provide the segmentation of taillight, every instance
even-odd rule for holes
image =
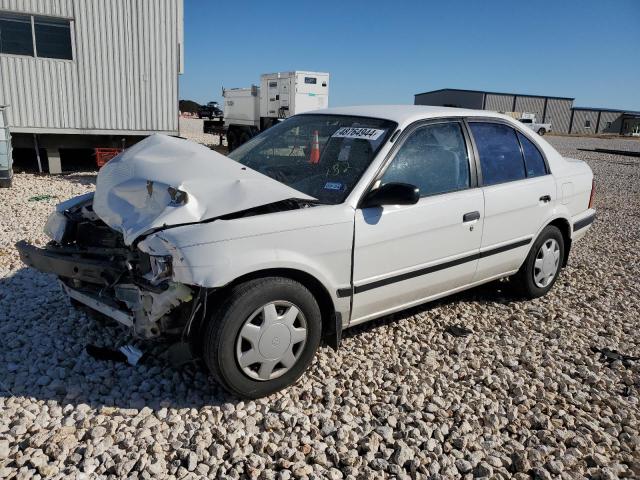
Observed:
[[[593,179],[592,182],[592,187],[589,202],[588,208],[590,209],[593,208],[595,199],[596,188],[595,183],[595,179]]]

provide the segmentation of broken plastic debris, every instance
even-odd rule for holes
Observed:
[[[640,357],[636,357],[629,355],[621,353],[616,350],[608,348],[609,347],[599,348],[594,346],[590,349],[595,353],[600,353],[602,356],[602,360],[610,363],[616,361],[620,361],[627,366],[629,362],[640,360]]]
[[[120,347],[119,351],[126,355],[129,364],[135,366],[143,355],[143,352],[135,346],[128,345],[126,346]]]
[[[458,324],[459,325],[449,325],[446,329],[445,331],[455,337],[466,337],[472,334],[474,332],[473,331],[463,326]]]
[[[117,350],[104,347],[100,347],[93,345],[87,345],[85,348],[88,354],[92,357],[98,360],[106,360],[115,361],[123,363],[128,363],[135,366],[143,355],[143,352],[137,348],[129,345],[121,347]]]

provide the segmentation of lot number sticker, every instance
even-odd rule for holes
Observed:
[[[337,130],[331,137],[338,138],[348,138],[357,139],[376,140],[387,130],[383,129],[364,128],[356,127],[342,127]]]

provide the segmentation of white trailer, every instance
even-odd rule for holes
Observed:
[[[226,134],[229,151],[233,150],[254,136],[278,122],[291,116],[297,114],[328,107],[329,73],[302,71],[294,71],[266,74],[261,75],[260,87],[254,85],[248,88],[241,88],[223,89],[224,105],[224,125],[223,129]],[[211,122],[205,122],[204,130],[214,132],[215,125]]]

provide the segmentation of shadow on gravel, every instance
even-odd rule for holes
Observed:
[[[483,303],[494,303],[505,304],[521,300],[511,293],[507,291],[507,285],[499,281],[494,281],[489,283],[430,302],[397,312],[363,324],[351,328],[343,332],[343,338],[350,338],[365,332],[373,331],[396,321],[422,313],[428,312],[442,305],[457,304],[461,304],[466,302]]]
[[[54,400],[62,404],[86,404],[94,408],[111,407],[139,409],[146,407],[156,410],[163,408],[197,408],[237,401],[209,378],[203,366],[193,363],[177,369],[162,357],[169,345],[161,344],[138,343],[129,334],[127,329],[114,322],[102,322],[94,320],[71,306],[54,276],[41,273],[29,268],[22,268],[9,276],[0,278],[0,397],[24,396],[44,401]],[[85,348],[87,344],[116,348],[126,344],[136,344],[150,354],[137,366],[94,359],[87,354]]]
[[[111,407],[140,409],[146,407],[156,410],[163,408],[196,408],[238,401],[209,378],[203,365],[197,363],[178,368],[170,364],[164,356],[168,344],[139,343],[131,337],[127,329],[114,322],[100,322],[89,317],[71,306],[54,276],[41,273],[29,268],[22,268],[9,276],[0,278],[0,397],[25,396],[45,401],[54,400],[64,405],[86,404],[94,408]],[[418,313],[427,312],[439,305],[472,301],[504,303],[512,300],[501,291],[501,283],[496,282],[450,297],[404,311],[344,331],[345,339]],[[87,354],[85,348],[87,344],[115,348],[128,344],[135,344],[147,353],[145,360],[137,366],[95,359]]]
[[[86,173],[69,173],[64,175],[65,179],[72,183],[73,183],[85,186],[95,186],[97,177],[97,173]]]

